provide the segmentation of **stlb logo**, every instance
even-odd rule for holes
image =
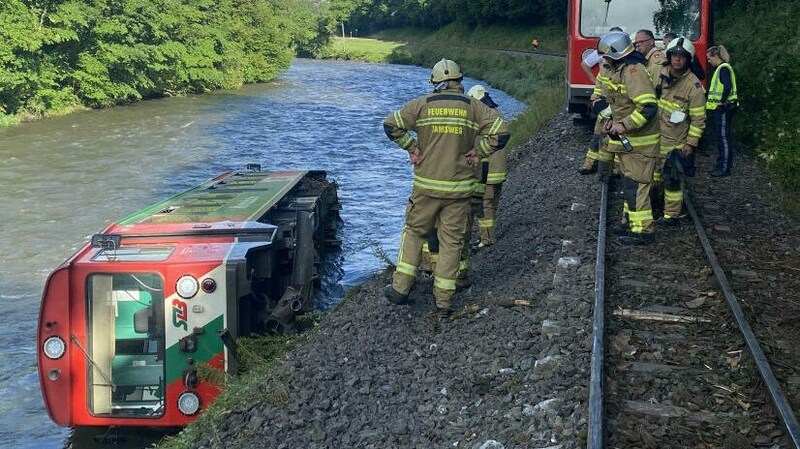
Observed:
[[[174,327],[178,327],[184,330],[188,330],[188,308],[186,303],[178,299],[174,299],[172,302],[172,322]]]

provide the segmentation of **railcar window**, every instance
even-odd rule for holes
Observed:
[[[616,26],[620,27],[628,33],[633,33],[641,29],[651,29],[659,40],[666,32],[673,32],[679,35],[687,36],[694,40],[700,37],[700,0],[582,0],[581,5],[581,14],[580,33],[585,37],[598,37],[608,32],[610,28]]]
[[[90,410],[96,415],[102,415],[157,418],[163,414],[164,406],[165,372],[163,360],[164,333],[163,329],[163,280],[157,273],[115,273],[111,274],[94,274],[89,277],[87,285],[87,299],[89,347],[89,369],[88,384]]]
[[[174,250],[170,247],[122,247],[114,249],[100,249],[92,258],[92,260],[98,261],[114,260],[123,262],[130,261],[130,262],[141,261],[155,262],[167,260]]]

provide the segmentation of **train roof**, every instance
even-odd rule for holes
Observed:
[[[249,172],[235,172],[231,171],[222,174],[196,187],[178,194],[133,213],[107,228],[104,233],[129,236],[142,235],[204,233],[208,234],[255,231],[263,231],[271,225],[257,221],[280,201],[296,185],[307,175],[307,171]]]

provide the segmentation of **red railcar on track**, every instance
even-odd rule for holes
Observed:
[[[589,99],[594,85],[581,66],[581,62],[587,54],[595,50],[600,37],[616,26],[631,34],[641,29],[650,29],[657,39],[657,45],[662,46],[663,35],[670,32],[690,38],[695,46],[698,60],[707,73],[706,51],[712,41],[711,12],[711,0],[569,0],[568,7],[567,85],[566,90],[568,112],[587,114]],[[593,71],[597,74],[597,66]]]

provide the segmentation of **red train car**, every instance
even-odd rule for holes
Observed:
[[[611,27],[619,27],[628,33],[634,33],[641,29],[648,29],[654,32],[658,45],[663,47],[662,40],[664,34],[671,32],[690,38],[695,46],[699,62],[707,73],[706,51],[712,39],[711,16],[711,0],[568,0],[568,27],[567,82],[566,91],[568,112],[585,114],[589,112],[588,103],[594,85],[581,66],[582,59],[595,49],[600,37],[609,31]],[[597,66],[593,71],[597,74]]]
[[[221,386],[202,378],[202,367],[220,370],[236,370],[236,337],[257,332],[284,331],[292,326],[294,315],[311,308],[320,256],[326,247],[339,245],[335,232],[340,219],[336,184],[327,180],[324,172],[271,172],[226,172],[199,186],[137,212],[106,228],[51,274],[44,288],[38,328],[39,375],[45,404],[52,420],[61,426],[184,426],[218,396]]]

